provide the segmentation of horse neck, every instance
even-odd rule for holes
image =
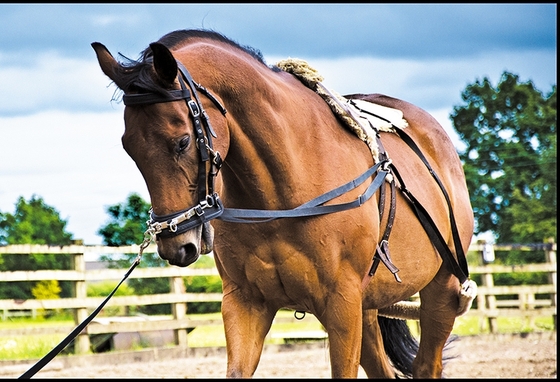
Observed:
[[[339,184],[340,179],[334,172],[344,173],[349,170],[345,162],[352,161],[348,156],[348,150],[333,152],[353,139],[354,145],[359,144],[354,136],[350,140],[348,131],[342,127],[325,102],[291,75],[284,73],[274,73],[270,71],[240,85],[234,86],[238,91],[242,89],[246,92],[228,100],[230,145],[223,170],[224,194],[236,200],[230,204],[251,208],[276,209],[288,208],[305,202]]]
[[[274,72],[248,55],[226,46],[214,46],[203,42],[185,48],[183,58],[194,79],[219,97],[228,111],[226,116],[227,126],[219,127],[215,144],[225,156],[220,178],[222,197],[228,206],[271,209],[287,207],[302,203],[340,183],[340,173],[352,173],[352,164],[348,164],[348,149],[332,150],[337,146],[356,145],[356,140],[338,121],[324,101],[292,75],[284,72]],[[222,142],[230,146],[224,148]]]

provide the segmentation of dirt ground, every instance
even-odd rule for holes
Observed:
[[[453,343],[452,354],[457,356],[445,365],[444,378],[557,378],[557,349],[556,332],[545,332],[526,335],[492,335],[461,337]],[[226,360],[225,352],[219,354],[152,361],[130,361],[126,363],[93,365],[77,367],[56,367],[56,363],[38,372],[32,378],[225,378]],[[326,342],[312,347],[303,347],[288,351],[265,349],[254,378],[330,378],[330,372],[328,354],[328,346]],[[9,367],[0,367],[0,378],[17,378],[34,364],[29,365],[13,365]],[[365,374],[361,369],[358,378],[365,378]]]

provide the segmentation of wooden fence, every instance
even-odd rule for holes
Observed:
[[[480,317],[481,326],[487,326],[493,333],[497,331],[497,318],[504,316],[521,316],[530,321],[537,316],[552,316],[556,331],[557,272],[556,263],[556,243],[539,245],[493,245],[493,250],[505,250],[544,251],[547,262],[540,264],[529,264],[514,266],[505,266],[490,264],[470,266],[471,277],[479,273],[483,282],[479,286],[475,309],[466,314]],[[185,291],[184,277],[219,275],[215,268],[204,269],[188,267],[184,268],[168,266],[164,268],[136,268],[128,278],[170,278],[170,293],[133,296],[113,296],[105,307],[120,307],[165,304],[172,304],[172,317],[153,317],[149,319],[100,319],[92,321],[74,341],[74,353],[79,354],[89,353],[91,348],[90,337],[97,334],[173,330],[175,345],[188,347],[187,332],[198,326],[222,324],[221,320],[202,320],[186,313],[186,302],[221,302],[222,293],[189,293]],[[0,315],[5,318],[15,312],[56,309],[71,309],[74,313],[75,326],[48,327],[49,333],[69,333],[103,302],[104,297],[87,297],[86,284],[102,280],[121,280],[128,269],[108,269],[86,270],[85,254],[138,254],[138,245],[119,247],[72,245],[63,247],[40,245],[10,245],[0,247],[0,254],[66,254],[72,256],[73,270],[52,270],[0,272],[0,282],[55,280],[72,281],[75,297],[44,300],[0,300]],[[548,274],[549,283],[544,285],[494,286],[494,274],[511,272],[544,272]],[[21,329],[0,329],[0,337],[9,336],[31,335],[44,333],[45,328],[33,327]],[[478,243],[471,246],[469,252],[481,253],[488,250],[488,245]],[[275,322],[298,322],[295,318],[277,318]],[[152,244],[143,252],[156,253],[156,247]],[[496,297],[501,295],[516,296],[505,300]],[[315,319],[311,314],[306,320]]]

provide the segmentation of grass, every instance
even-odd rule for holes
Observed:
[[[26,319],[22,318],[9,321],[0,321],[0,329],[14,329],[29,326],[45,328],[45,334],[30,336],[0,337],[0,360],[38,359],[43,357],[63,340],[68,334],[48,334],[49,327],[68,325],[72,329],[76,324],[70,319]],[[552,317],[536,317],[531,327],[523,318],[511,317],[502,317],[497,319],[499,333],[524,333],[538,331],[550,331],[554,330]],[[225,346],[225,336],[223,326],[219,324],[210,326],[199,326],[189,333],[188,338],[189,347],[214,347]],[[297,323],[273,323],[271,330],[265,341],[265,344],[281,344],[284,340],[273,335],[289,332],[315,331],[323,329],[321,325],[313,316],[309,315]],[[457,319],[452,333],[461,336],[484,334],[489,333],[487,325],[481,329],[481,323],[478,317],[463,316]],[[221,319],[220,313],[197,315],[199,319]],[[408,321],[413,334],[418,336],[418,327],[417,322]],[[276,317],[293,317],[293,311],[279,311]]]

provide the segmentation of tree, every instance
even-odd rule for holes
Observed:
[[[66,227],[67,221],[61,219],[58,211],[54,208],[47,205],[41,197],[34,195],[27,202],[22,196],[17,201],[14,215],[7,213],[0,213],[0,244],[36,244],[67,245],[72,242],[72,234],[65,231]]]
[[[557,223],[556,176],[556,135],[557,131],[556,84],[546,97],[530,82],[520,83],[518,76],[505,71],[495,89],[487,78],[468,85],[461,95],[465,105],[455,106],[451,116],[452,122],[462,141],[466,143],[466,149],[459,154],[463,163],[476,221],[475,234],[491,231],[500,243],[541,243],[551,237],[556,239]]]
[[[110,217],[110,222],[106,225],[97,231],[103,238],[104,243],[109,246],[118,246],[140,244],[143,240],[145,231],[147,227],[146,222],[149,218],[149,214],[150,204],[143,200],[141,196],[132,192],[124,203],[109,206],[106,210]]]
[[[71,244],[73,235],[66,231],[66,221],[60,218],[59,212],[54,208],[46,204],[41,197],[34,195],[27,202],[22,196],[17,201],[14,215],[7,213],[0,213],[0,244],[33,244],[64,245]],[[71,259],[69,255],[60,254],[32,254],[26,257],[24,262],[22,255],[10,254],[0,255],[0,269],[4,271],[58,269],[70,269]],[[26,299],[33,298],[32,290],[34,283],[29,282],[0,283],[0,298],[9,299]],[[62,296],[70,297],[71,291],[71,284],[67,282],[61,282]]]

